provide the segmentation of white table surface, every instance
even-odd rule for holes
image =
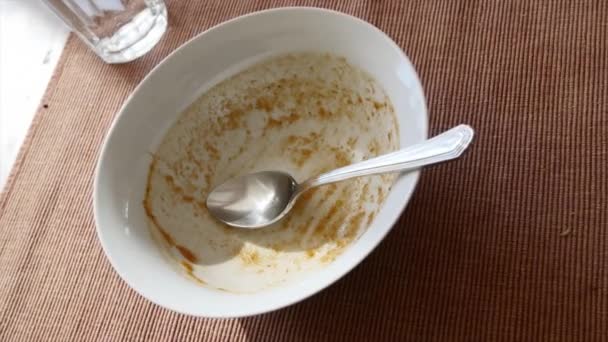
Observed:
[[[0,0],[0,189],[4,186],[7,177],[42,97],[65,44],[69,31],[57,17],[39,0]]]

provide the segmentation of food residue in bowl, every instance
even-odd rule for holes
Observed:
[[[204,204],[208,192],[215,186],[232,177],[263,170],[282,170],[290,173],[299,181],[332,169],[396,150],[399,145],[397,123],[391,102],[379,84],[364,72],[348,63],[344,58],[319,53],[297,53],[270,58],[243,71],[214,86],[186,109],[166,134],[154,155],[149,171],[144,203],[151,231],[161,247],[187,277],[202,285],[231,292],[250,293],[302,277],[334,260],[370,226],[395,178],[389,175],[366,177],[314,189],[304,194],[285,218],[271,226],[256,230],[232,228],[220,223],[211,217]]]

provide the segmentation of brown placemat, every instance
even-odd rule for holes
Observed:
[[[156,50],[137,62],[119,66],[105,65],[79,41],[71,36],[0,200],[0,341],[153,340],[400,340],[605,340],[608,335],[608,181],[608,1],[547,0],[543,1],[426,1],[173,1],[169,2],[170,30]],[[235,320],[205,320],[179,315],[149,303],[127,287],[112,270],[97,241],[91,208],[93,170],[102,140],[114,116],[130,91],[155,64],[187,39],[220,22],[251,11],[295,3],[332,8],[359,16],[383,29],[403,47],[418,68],[428,96],[432,134],[462,122],[473,124],[479,134],[471,151],[462,160],[425,171],[415,196],[391,234],[363,264],[329,289],[293,307],[262,316]]]

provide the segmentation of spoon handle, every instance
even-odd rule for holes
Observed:
[[[470,126],[466,125],[459,125],[443,133],[421,143],[410,146],[395,152],[383,155],[367,160],[330,171],[308,180],[302,183],[299,187],[298,192],[303,192],[313,187],[357,177],[408,170],[457,158],[464,152],[473,138],[474,132]]]

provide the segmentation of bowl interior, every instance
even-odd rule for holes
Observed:
[[[358,264],[384,237],[401,213],[414,189],[418,172],[400,176],[375,219],[365,233],[331,264],[298,282],[251,294],[225,293],[201,287],[176,272],[151,237],[142,203],[151,155],[178,115],[203,92],[220,81],[271,55],[296,51],[319,51],[347,57],[350,63],[368,72],[382,85],[394,106],[399,128],[400,146],[404,147],[426,138],[427,118],[424,98],[420,84],[412,65],[397,46],[381,32],[369,24],[347,15],[319,9],[288,8],[254,13],[225,23],[204,33],[178,49],[149,74],[129,98],[115,121],[105,142],[99,162],[95,182],[94,205],[97,228],[101,243],[112,265],[123,279],[140,294],[159,305],[187,314],[212,317],[232,317],[256,314],[280,308],[307,297],[332,283]]]

